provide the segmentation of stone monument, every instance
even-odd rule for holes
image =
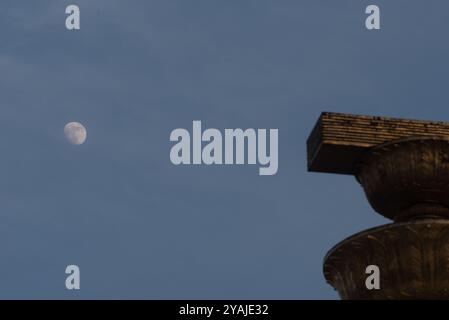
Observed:
[[[449,123],[400,119],[332,113],[322,113],[307,142],[308,164],[308,171],[353,175],[361,185],[372,208],[380,214],[392,220],[390,224],[363,231],[348,238],[338,244],[329,251],[324,260],[324,277],[339,293],[342,299],[449,299]],[[366,270],[368,265],[377,265],[380,271],[380,289],[368,290],[365,283],[367,277]]]

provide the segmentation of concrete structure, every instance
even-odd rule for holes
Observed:
[[[324,274],[327,281],[337,290],[343,299],[449,299],[449,123],[398,119],[382,117],[352,115],[332,113],[323,113],[318,121],[307,142],[309,171],[354,175],[363,188],[370,204],[376,212],[392,220],[391,224],[364,231],[350,237],[333,247],[324,259]],[[365,283],[367,278],[366,267],[374,264],[380,268],[380,289],[369,290]]]

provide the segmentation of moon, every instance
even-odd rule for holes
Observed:
[[[66,137],[69,142],[75,145],[79,145],[83,144],[86,140],[87,136],[87,131],[86,129],[81,123],[77,122],[70,122],[65,125],[64,129],[64,133]]]

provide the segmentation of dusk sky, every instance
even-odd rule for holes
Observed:
[[[306,140],[321,112],[326,111],[449,121],[449,41],[449,1],[271,0],[162,0],[158,1],[120,0],[32,1],[2,0],[0,10],[0,298],[123,299],[338,299],[337,293],[323,280],[322,263],[326,252],[343,239],[359,231],[389,222],[373,211],[353,176],[309,173],[306,166]],[[170,134],[176,127],[191,130],[193,120],[201,120],[204,128],[279,129],[279,170],[274,176],[259,176],[258,165],[174,166],[170,160]],[[64,135],[64,125],[75,120],[87,127],[87,141],[80,145],[70,144]],[[365,28],[365,7],[375,3],[381,8],[381,30],[369,31]],[[76,3],[81,9],[81,30],[67,31],[65,7]],[[81,290],[67,291],[65,268],[72,263],[81,268]]]

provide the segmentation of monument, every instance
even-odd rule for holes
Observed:
[[[389,224],[360,232],[344,240],[331,249],[325,257],[323,266],[325,279],[337,290],[342,299],[449,299],[449,123],[330,113],[322,113],[307,142],[308,171],[353,175],[362,186],[369,202],[375,211],[393,221]],[[377,265],[380,271],[380,290],[370,290],[365,286],[366,268],[370,265]]]

